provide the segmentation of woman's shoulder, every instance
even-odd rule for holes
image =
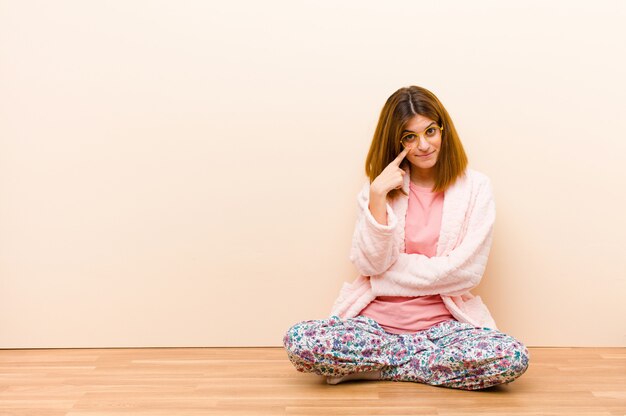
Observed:
[[[491,194],[493,193],[491,181],[488,175],[480,171],[467,167],[461,176],[459,176],[449,188],[449,192],[456,193],[460,192],[461,193],[467,192],[471,194]]]
[[[493,199],[494,193],[492,183],[489,176],[482,172],[469,168],[466,169],[467,187],[473,195],[480,195],[480,198],[487,200]]]
[[[489,176],[482,172],[468,167],[465,172],[465,176],[474,184],[479,185],[490,184],[491,182]]]
[[[462,175],[457,179],[461,186],[482,187],[486,186],[491,188],[491,182],[490,177],[486,174],[473,168],[467,167]],[[366,180],[362,185],[360,190],[357,195],[357,199],[361,201],[365,201],[369,199],[370,181]]]

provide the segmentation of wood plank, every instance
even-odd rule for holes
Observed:
[[[626,348],[577,348],[530,348],[530,367],[524,375],[512,383],[475,391],[467,391],[407,382],[373,381],[353,381],[331,386],[321,376],[296,372],[282,348],[157,348],[0,350],[0,415],[83,416],[120,415],[299,415],[447,415],[454,416],[477,415],[583,415],[626,416]]]

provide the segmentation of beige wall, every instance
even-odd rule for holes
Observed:
[[[474,293],[482,296],[502,330],[533,346],[626,346],[626,279],[625,230],[626,149],[624,28],[625,7],[622,1],[425,2],[331,1],[314,2],[34,1],[0,1],[0,347],[217,346],[280,346],[284,331],[298,320],[326,318],[341,284],[357,276],[347,257],[356,213],[356,194],[364,180],[363,162],[378,115],[386,98],[399,87],[414,84],[431,89],[449,110],[469,154],[471,166],[491,176],[498,206],[493,250],[484,280]]]

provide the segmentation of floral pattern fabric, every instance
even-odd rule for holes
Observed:
[[[529,353],[524,344],[514,338],[495,329],[475,326],[454,320],[448,320],[416,333],[400,334],[387,333],[374,319],[361,315],[343,320],[338,316],[334,315],[327,319],[302,321],[292,326],[285,335],[283,341],[288,357],[298,371],[336,377],[359,372],[381,370],[381,380],[417,382],[431,385],[470,390],[475,390],[512,382],[526,371],[529,361]]]

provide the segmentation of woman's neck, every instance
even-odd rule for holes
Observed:
[[[434,169],[430,169],[426,171],[421,170],[411,167],[410,177],[410,181],[414,184],[418,186],[427,187],[431,187],[435,185]]]

